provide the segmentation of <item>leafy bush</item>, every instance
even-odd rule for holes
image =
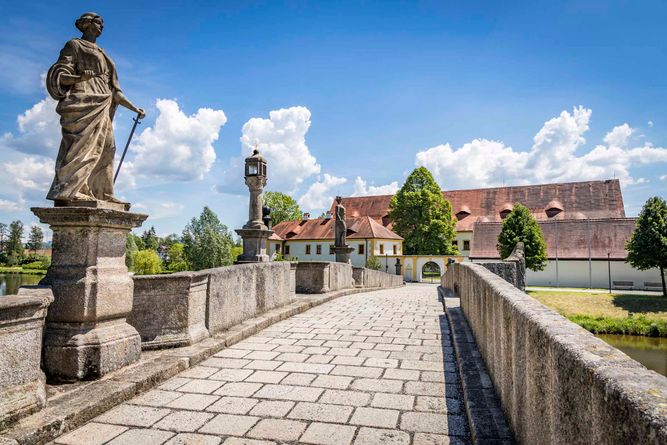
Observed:
[[[37,261],[35,262],[30,263],[26,264],[23,264],[22,267],[24,269],[36,270],[40,270],[44,269],[42,262]]]
[[[369,256],[366,264],[366,268],[374,270],[380,270],[382,269],[382,265],[379,259],[375,256]]]
[[[135,274],[140,275],[159,274],[161,271],[161,262],[159,257],[154,250],[145,249],[137,252],[134,256],[134,268]]]

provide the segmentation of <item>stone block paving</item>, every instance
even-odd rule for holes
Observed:
[[[159,386],[101,415],[82,427],[56,439],[55,444],[144,444],[259,445],[301,443],[320,445],[367,445],[371,444],[424,445],[469,444],[470,440],[460,381],[448,325],[434,285],[410,285],[402,288],[345,296],[273,325],[183,372]]]

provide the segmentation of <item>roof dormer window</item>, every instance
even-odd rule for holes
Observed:
[[[563,205],[558,201],[554,200],[549,203],[546,207],[545,212],[548,218],[552,218],[563,212]]]
[[[459,221],[465,218],[471,214],[469,207],[464,205],[459,210],[455,215],[457,219]]]
[[[505,219],[511,212],[513,210],[513,206],[511,204],[507,203],[502,206],[500,211],[499,214],[501,218],[501,219]]]

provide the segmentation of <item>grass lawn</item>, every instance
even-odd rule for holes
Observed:
[[[47,271],[40,269],[25,269],[21,267],[8,267],[0,266],[0,273],[11,273],[28,274],[45,275]]]
[[[667,337],[667,298],[660,296],[624,294],[620,293],[612,294],[577,292],[541,291],[527,291],[532,297],[588,330],[595,333],[624,334]]]

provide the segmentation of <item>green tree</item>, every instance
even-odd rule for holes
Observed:
[[[177,272],[189,270],[189,266],[185,257],[184,248],[184,244],[180,243],[175,243],[170,246],[168,250],[168,254],[167,269],[173,272]]]
[[[134,270],[136,275],[142,275],[157,274],[161,272],[161,261],[156,251],[148,249],[137,251],[134,257]]]
[[[129,271],[134,271],[134,258],[136,254],[139,250],[136,241],[137,236],[136,236],[131,233],[129,233],[126,240],[126,250],[125,263]]]
[[[23,223],[17,219],[10,224],[9,234],[7,242],[7,249],[8,263],[11,265],[19,265],[24,256],[24,248],[22,240],[24,228]]]
[[[366,268],[374,270],[380,270],[382,269],[382,265],[379,259],[375,256],[372,255],[368,257],[366,264]]]
[[[659,267],[662,282],[663,296],[667,296],[667,288],[665,278],[665,268],[667,268],[667,204],[665,200],[659,197],[653,197],[648,199],[641,211],[630,239],[626,247],[628,251],[628,262],[634,267],[641,270],[646,270]]]
[[[181,238],[178,234],[173,233],[161,238],[160,237],[158,241],[159,245],[163,245],[167,247],[167,249],[168,249],[175,244],[179,243],[183,243],[181,242]]]
[[[155,228],[152,225],[149,230],[145,231],[141,236],[142,242],[143,240],[144,249],[154,250],[157,251],[159,244],[159,240],[156,234]]]
[[[27,245],[28,249],[34,253],[42,247],[44,236],[43,232],[41,228],[37,226],[31,226],[30,232]]]
[[[185,256],[193,270],[199,270],[223,266],[232,264],[232,258],[231,251],[233,243],[232,235],[224,224],[221,223],[215,213],[205,206],[199,218],[193,218],[185,228],[183,234],[183,240]]]
[[[263,194],[263,202],[271,208],[271,216],[272,224],[276,225],[281,222],[292,220],[299,220],[302,216],[302,212],[297,203],[292,197],[283,193],[270,191]]]
[[[503,221],[500,235],[498,236],[497,249],[503,259],[507,258],[512,252],[519,241],[524,241],[526,267],[534,271],[544,270],[547,264],[547,260],[546,243],[540,227],[528,208],[516,202],[513,209]]]
[[[389,217],[393,220],[393,230],[404,238],[404,250],[407,255],[447,255],[458,254],[458,250],[451,244],[456,235],[455,228],[456,222],[452,215],[451,204],[442,195],[440,188],[429,171],[423,167],[419,167],[410,174],[401,188],[391,200]]]

